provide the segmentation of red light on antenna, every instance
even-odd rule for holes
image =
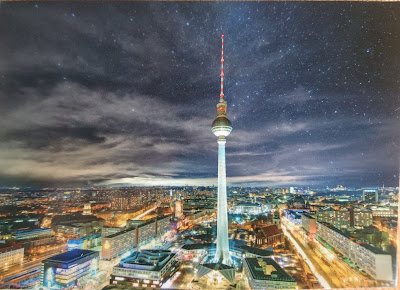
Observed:
[[[221,36],[223,40],[224,36],[224,35]]]

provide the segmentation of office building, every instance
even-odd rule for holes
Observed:
[[[325,222],[330,224],[334,226],[339,229],[346,229],[350,227],[364,227],[372,225],[373,222],[372,217],[372,211],[368,209],[364,208],[358,208],[352,209],[354,208],[346,209],[348,208],[343,208],[339,210],[335,210],[330,207],[325,207],[317,210],[317,220],[320,222]]]
[[[365,208],[358,208],[354,209],[349,209],[350,213],[350,226],[353,227],[358,227],[358,228],[371,226],[373,223],[373,213],[374,212],[369,209]]]
[[[86,203],[84,204],[83,215],[90,215],[92,214],[91,203]]]
[[[297,284],[294,278],[292,277],[279,266],[273,259],[269,258],[244,258],[244,271],[251,289],[297,289]]]
[[[397,217],[397,214],[395,210],[389,207],[379,206],[371,206],[370,209],[372,212],[372,216],[375,217]]]
[[[257,215],[263,212],[263,209],[261,204],[259,203],[252,203],[244,202],[240,202],[236,204],[233,209],[233,213],[238,214],[244,214]]]
[[[284,216],[294,225],[296,225],[300,227],[302,225],[302,221],[301,216],[304,212],[303,211],[291,210],[287,210],[284,212]]]
[[[88,236],[81,237],[78,239],[72,239],[68,241],[67,247],[69,250],[76,249],[80,249],[87,250],[101,245],[102,238],[100,233],[96,233]]]
[[[179,269],[178,264],[175,258],[176,254],[170,251],[158,250],[143,250],[141,251],[133,252],[130,256],[122,260],[117,266],[113,267],[110,284],[125,286],[145,288],[159,288]]]
[[[156,235],[160,236],[161,235],[165,234],[170,228],[170,223],[172,216],[173,215],[169,215],[167,216],[157,217],[156,220]]]
[[[182,200],[178,199],[176,200],[175,201],[175,218],[178,219],[182,219],[183,217],[183,204]]]
[[[22,247],[18,244],[12,241],[9,241],[3,240],[1,241],[0,242],[0,270],[3,270],[11,266],[18,264],[22,264],[24,256],[24,248]]]
[[[151,220],[151,221],[146,222],[137,226],[137,230],[136,239],[137,237],[136,245],[140,246],[147,242],[156,236],[156,225],[155,220]]]
[[[99,269],[98,263],[99,257],[99,253],[95,251],[75,249],[52,257],[47,259],[42,262],[41,273],[41,285],[49,289],[63,289],[78,286],[82,287],[94,276],[98,273]]]
[[[334,248],[357,265],[376,280],[389,281],[393,281],[392,258],[390,254],[385,253],[378,249],[366,244],[357,243],[357,241],[348,234],[340,230],[329,224],[321,222],[317,222],[317,235]]]
[[[102,247],[101,258],[105,260],[111,260],[126,252],[131,251],[137,244],[136,228],[128,228],[128,229],[118,232],[102,238]]]
[[[96,217],[92,215],[62,215],[54,217],[52,222],[52,226],[55,230],[58,236],[64,236],[68,238],[76,238],[90,235],[101,231],[105,223],[105,220]]]
[[[362,201],[368,203],[378,203],[379,201],[379,195],[378,190],[372,189],[366,189],[368,190],[363,190],[362,197]]]

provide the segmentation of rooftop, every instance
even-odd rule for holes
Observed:
[[[75,249],[74,250],[68,251],[64,253],[51,257],[43,261],[43,262],[47,262],[66,263],[71,263],[88,256],[96,254],[98,255],[98,252],[89,250],[85,250]]]
[[[122,234],[124,234],[128,232],[136,230],[136,227],[131,227],[133,228],[129,228],[119,232],[106,236],[106,238],[113,238],[118,236]]]
[[[21,245],[18,244],[13,241],[8,241],[4,240],[0,242],[0,253],[2,253],[10,251],[17,250],[21,248]]]
[[[127,258],[123,259],[117,267],[121,268],[125,268],[138,270],[157,271],[161,270],[168,261],[173,258],[176,254],[172,252],[167,250],[152,249],[143,250],[134,252]]]
[[[270,256],[274,253],[273,252],[272,250],[265,249],[265,250],[253,247],[247,246],[236,246],[235,248],[251,254],[264,257]]]
[[[350,234],[347,232],[342,231],[336,228],[330,224],[328,223],[322,222],[318,222],[321,224],[327,227],[345,237],[349,239],[351,238]],[[359,244],[359,245],[376,254],[389,254],[382,251],[383,250],[374,247],[368,244]]]
[[[150,219],[150,220],[143,223],[137,226],[139,228],[143,227],[150,224],[155,223],[155,220],[154,219]]]
[[[301,215],[309,219],[316,219],[314,217],[306,213],[304,213]]]
[[[207,249],[212,248],[216,248],[216,244],[214,243],[203,243],[201,244],[187,244],[183,246],[182,247],[183,250],[189,250],[187,251],[194,250]]]
[[[258,280],[284,281],[285,282],[296,282],[296,280],[292,277],[279,266],[273,259],[269,258],[245,258],[245,262],[247,265],[253,279]]]
[[[259,203],[242,202],[241,202],[240,202],[235,205],[237,206],[253,206],[259,207],[263,206]]]
[[[283,233],[284,232],[275,225],[270,225],[265,227],[264,227],[259,231],[261,232],[266,236],[264,237],[269,237],[278,235]]]

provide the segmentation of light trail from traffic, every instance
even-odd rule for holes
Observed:
[[[282,228],[285,234],[293,244],[298,252],[303,258],[317,279],[321,286],[322,286],[326,289],[330,289],[332,288],[329,284],[317,271],[311,261],[310,261],[305,253],[291,235],[292,234],[288,231],[287,231],[285,223],[282,218],[282,223],[283,227]]]

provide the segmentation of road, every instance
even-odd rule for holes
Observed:
[[[36,260],[30,261],[25,261],[20,265],[11,266],[11,267],[6,270],[1,270],[0,273],[0,280],[12,276],[29,269],[40,266],[42,262],[42,261],[55,255],[58,254],[65,252],[67,250],[64,248],[60,249],[58,249],[49,253],[35,257]]]
[[[169,289],[190,289],[189,285],[194,278],[194,270],[193,266],[188,264],[185,264],[181,266],[180,270],[163,285],[162,288]]]
[[[150,209],[135,217],[135,220],[139,220],[148,214],[152,211],[156,209],[158,207],[156,206],[152,208],[150,208]]]
[[[307,242],[304,239],[302,230],[298,230],[294,227],[289,225],[287,220],[283,218],[282,222],[284,233],[296,243],[304,253],[309,261],[311,262],[315,269],[316,275],[322,286],[326,288],[339,288],[362,287],[373,286],[368,284],[367,280],[371,280],[371,278],[358,272],[358,271],[352,268],[345,262],[339,259],[334,253],[330,253],[319,241],[315,241],[313,247]]]

